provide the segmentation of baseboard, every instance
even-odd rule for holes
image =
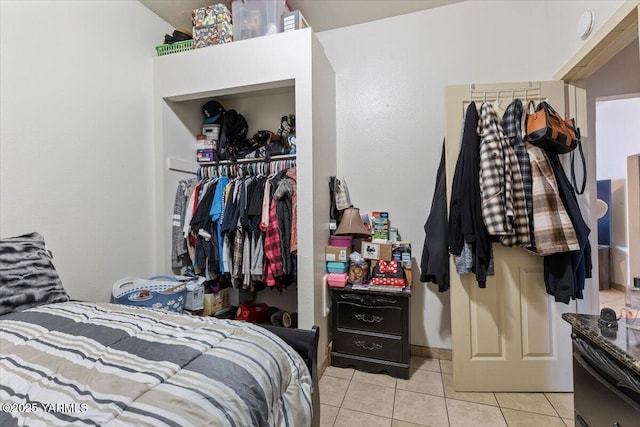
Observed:
[[[331,361],[330,360],[330,352],[329,352],[323,362],[318,364],[318,378],[322,378],[327,367],[330,366]]]
[[[430,358],[434,358],[446,360],[452,360],[452,350],[448,349],[434,348],[421,346],[411,345],[410,348],[410,354],[416,356],[420,356]]]
[[[445,360],[452,360],[452,349],[447,349],[435,348],[412,345],[410,345],[410,354],[416,356],[431,358],[435,358]],[[322,363],[318,363],[318,377],[321,379],[327,367],[331,365],[331,348],[329,345],[329,350],[326,357]]]
[[[622,284],[616,283],[612,283],[612,288],[622,292],[626,292],[626,286]]]

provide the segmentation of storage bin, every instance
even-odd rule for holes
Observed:
[[[157,55],[161,56],[174,53],[191,50],[193,49],[193,40],[186,40],[184,41],[177,42],[170,44],[165,44],[156,46]]]
[[[352,245],[352,236],[346,235],[335,235],[330,237],[330,245],[332,246],[343,247],[349,247],[349,249]]]
[[[192,10],[193,40],[193,48],[200,48],[218,44],[227,43],[233,41],[233,27],[231,18],[231,14],[226,6],[222,3],[214,5],[200,8]]]
[[[119,304],[148,307],[181,313],[184,307],[186,290],[186,284],[173,280],[156,280],[129,277],[118,280],[113,286],[112,291],[115,303]]]
[[[329,286],[334,287],[345,287],[347,283],[348,278],[348,274],[346,273],[330,273],[328,276],[327,281]]]
[[[212,315],[226,307],[230,306],[230,288],[225,288],[213,293],[204,293],[204,311],[203,315],[207,316]]]
[[[185,300],[184,309],[191,310],[198,310],[203,309],[204,305],[204,289],[203,284],[195,281],[193,281],[186,285],[186,296]]]
[[[284,13],[289,11],[286,4],[286,0],[232,0],[232,8],[234,32],[234,40],[242,40],[282,32],[281,23],[281,18]]]
[[[349,263],[347,262],[327,262],[327,269],[329,273],[345,273],[348,271],[349,267]]]

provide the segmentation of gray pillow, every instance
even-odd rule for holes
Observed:
[[[12,238],[0,239],[0,315],[49,303],[66,302],[69,298],[50,259],[50,255],[45,246],[44,238],[38,232]]]

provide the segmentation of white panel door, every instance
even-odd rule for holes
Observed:
[[[573,390],[570,326],[560,318],[563,312],[576,312],[575,300],[567,305],[555,302],[552,296],[547,295],[544,282],[542,257],[530,254],[521,248],[506,248],[497,243],[493,245],[494,254],[495,276],[488,276],[486,288],[479,288],[473,274],[457,275],[452,259],[450,264],[451,278],[451,298],[454,388],[458,391],[511,391],[516,392],[569,391]],[[499,92],[496,110],[500,116],[513,97],[525,100],[547,100],[559,112],[567,111],[565,100],[565,84],[561,81],[451,86],[446,91],[446,111],[447,133],[446,144],[447,194],[450,198],[452,181],[458,155],[463,117],[469,102],[477,102],[478,110],[483,100],[495,102]],[[586,128],[586,123],[580,123],[580,128]]]

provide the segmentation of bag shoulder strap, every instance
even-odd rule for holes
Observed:
[[[583,195],[586,187],[587,169],[584,155],[582,145],[580,140],[578,140],[577,146],[581,158],[583,175],[581,185],[579,190],[577,187],[575,171],[575,150],[571,151],[570,155],[571,169],[571,179],[572,185],[575,191],[579,195]]]

